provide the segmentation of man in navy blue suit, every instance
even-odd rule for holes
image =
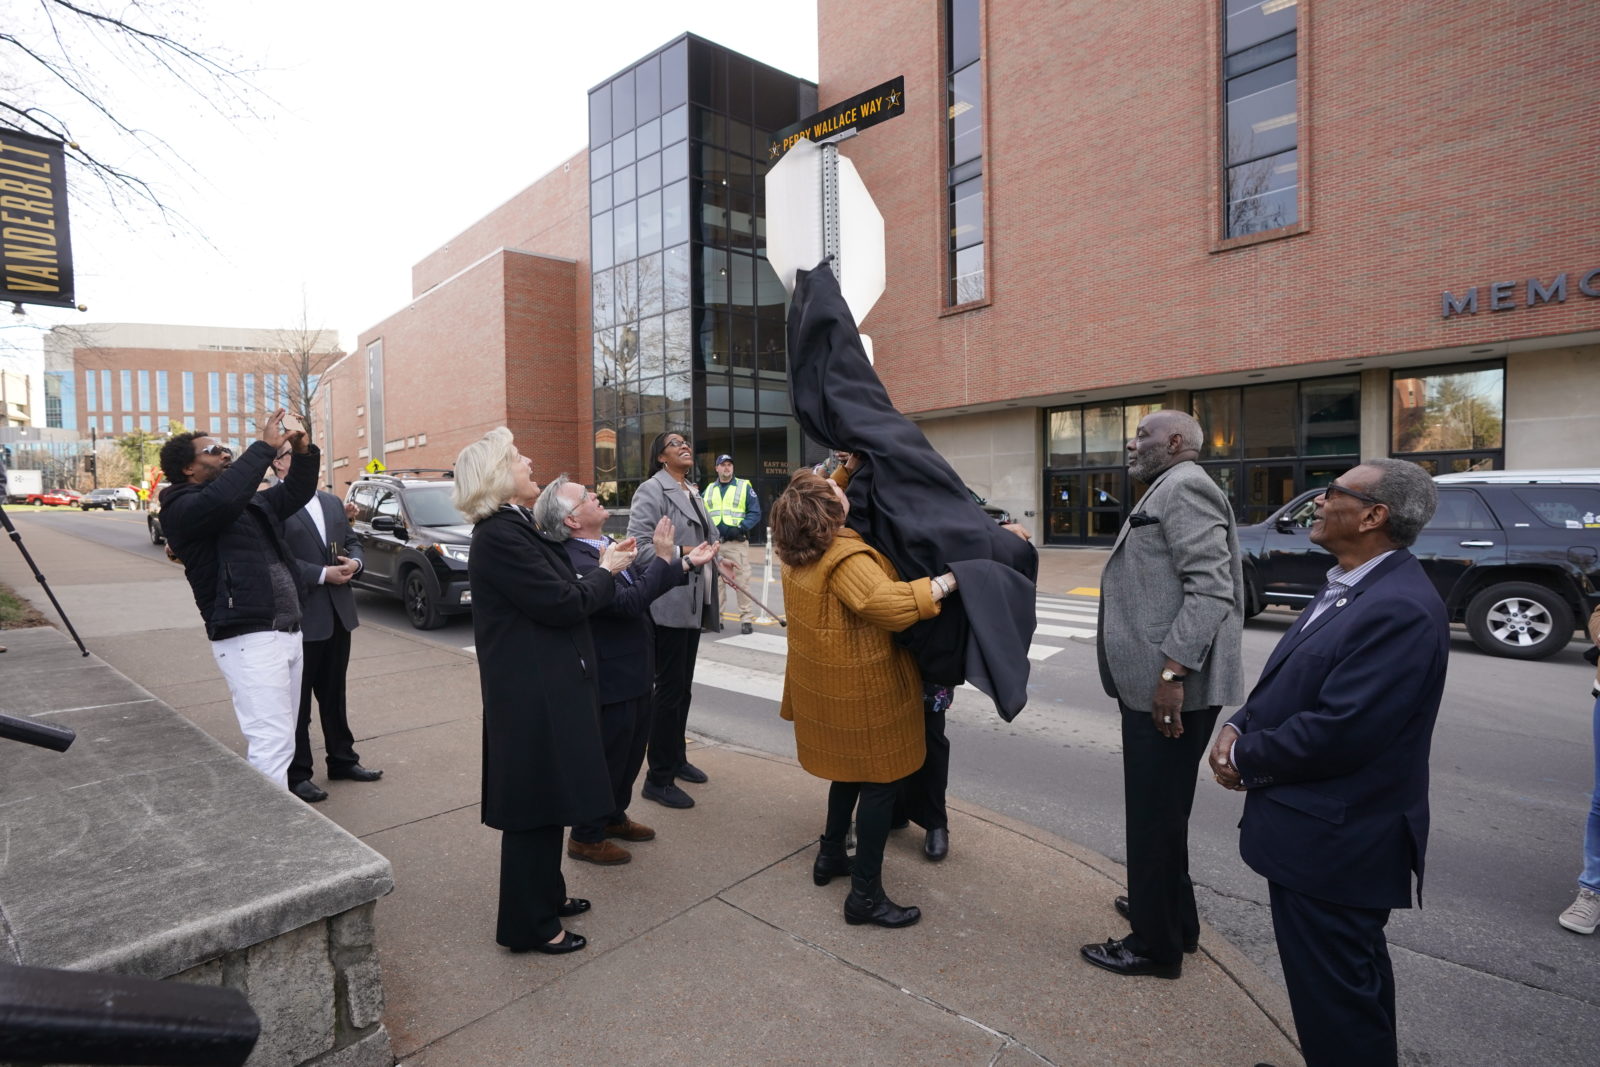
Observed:
[[[1239,850],[1248,865],[1268,880],[1274,930],[1299,1038],[1308,1066],[1397,1063],[1393,974],[1383,932],[1392,908],[1410,908],[1413,870],[1420,899],[1429,821],[1427,759],[1444,686],[1449,642],[1448,620],[1442,601],[1408,548],[1436,509],[1434,482],[1418,465],[1377,458],[1344,473],[1318,497],[1310,539],[1336,557],[1324,588],[1275,648],[1247,702],[1220,731],[1209,759],[1216,781],[1246,793]]]
[[[656,831],[630,819],[626,812],[633,785],[641,768],[650,731],[654,669],[654,637],[648,609],[651,602],[670,589],[683,584],[690,571],[714,559],[715,547],[703,543],[678,555],[672,521],[664,516],[652,533],[656,556],[647,564],[631,566],[618,574],[614,603],[589,617],[596,648],[601,730],[614,805],[613,810],[572,828],[567,853],[571,858],[601,865],[620,865],[631,861],[632,854],[611,839],[638,842],[653,840]],[[610,514],[593,493],[562,475],[546,485],[534,505],[535,521],[548,536],[563,543],[575,571],[580,577],[599,566],[600,553],[609,542],[602,528]]]

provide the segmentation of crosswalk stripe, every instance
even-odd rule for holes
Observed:
[[[781,674],[702,659],[695,666],[694,683],[739,693],[777,702],[782,698],[783,678]]]
[[[747,635],[738,635],[721,639],[716,643],[721,646],[730,646],[750,649],[780,655],[787,655],[788,642],[785,638],[770,634],[753,634]]]
[[[1061,621],[1082,622],[1098,621],[1098,614],[1091,612],[1070,612],[1055,610],[1036,609],[1036,617]]]
[[[1036,625],[1035,630],[1036,635],[1067,638],[1080,637],[1094,637],[1098,631],[1094,628],[1075,627],[1041,623]]]
[[[1036,644],[1031,644],[1027,654],[1029,659],[1036,661],[1044,661],[1062,650],[1061,647]]]

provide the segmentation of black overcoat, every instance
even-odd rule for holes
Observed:
[[[808,436],[830,448],[858,453],[865,458],[847,487],[851,507],[846,523],[892,562],[903,581],[954,571],[960,588],[937,617],[914,624],[894,638],[914,653],[924,680],[952,686],[967,680],[993,698],[998,713],[1009,722],[1025,705],[1030,667],[1028,653],[1035,626],[1037,553],[1032,545],[996,525],[976,503],[958,475],[915,425],[895,408],[865,353],[854,321],[830,269],[825,264],[812,271],[799,270],[787,321],[790,393],[797,421]]]
[[[657,556],[644,566],[636,562],[627,573],[634,580],[618,575],[614,601],[591,617],[591,628],[600,664],[598,686],[602,706],[651,695],[654,677],[654,629],[648,610],[651,603],[668,590],[685,584],[688,576],[678,560],[666,561]],[[572,538],[563,544],[575,572],[581,576],[599,567],[599,552],[594,546]]]
[[[482,822],[505,832],[571,825],[602,816],[614,809],[598,719],[597,661],[588,615],[613,601],[614,576],[600,567],[579,579],[561,546],[543,537],[519,511],[501,510],[476,523],[467,567],[473,594],[473,619],[483,704],[484,732]]]

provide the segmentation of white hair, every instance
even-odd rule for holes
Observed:
[[[461,450],[455,461],[453,502],[465,517],[476,523],[492,514],[513,497],[516,483],[514,465],[518,460],[511,430],[498,426]]]
[[[541,492],[533,508],[534,521],[545,535],[558,542],[568,540],[574,533],[563,521],[574,512],[577,505],[567,500],[561,493],[562,488],[572,482],[564,472],[547,484]]]

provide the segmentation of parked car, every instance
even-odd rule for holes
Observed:
[[[357,511],[351,525],[364,550],[364,567],[353,581],[357,587],[399,597],[410,621],[417,629],[432,629],[442,625],[447,617],[471,611],[471,593],[466,575],[472,527],[451,502],[453,487],[452,472],[440,470],[392,470],[381,474],[364,475],[351,486],[346,499]]]
[[[125,507],[131,510],[137,509],[139,498],[135,491],[125,487],[95,489],[78,501],[78,506],[85,511],[95,509],[113,510],[117,507]]]
[[[968,487],[968,491],[974,500],[997,524],[1006,525],[1014,521],[1009,511],[999,506],[990,504],[987,500]]]
[[[30,494],[25,498],[25,503],[47,506],[73,506],[79,502],[80,496],[77,492],[65,489],[60,489],[38,493]]]
[[[1524,472],[1490,471],[1437,477],[1438,509],[1411,549],[1443,598],[1453,622],[1464,622],[1475,645],[1491,655],[1525,659],[1546,658],[1566,646],[1600,601],[1600,471]],[[1301,493],[1263,522],[1238,528],[1247,586],[1247,614],[1254,615],[1270,604],[1303,607],[1312,601],[1335,559],[1308,541],[1317,489]]]
[[[147,527],[152,544],[159,545],[166,544],[160,521],[160,494],[169,487],[170,483],[162,481],[150,495],[147,512]]]

